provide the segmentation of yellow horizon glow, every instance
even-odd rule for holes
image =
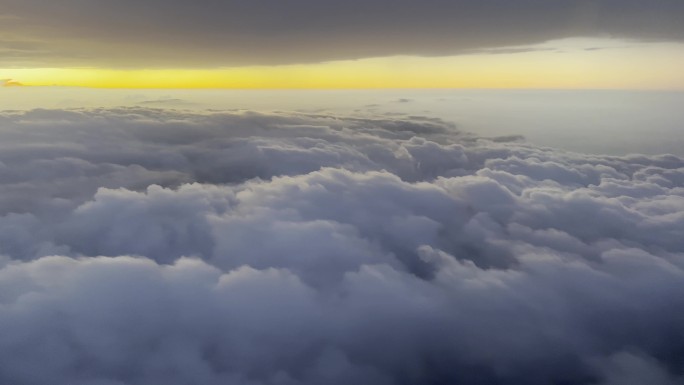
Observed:
[[[571,49],[559,52],[537,51],[503,54],[486,54],[438,57],[401,56],[294,65],[241,67],[212,69],[147,69],[125,70],[101,68],[42,68],[0,69],[0,78],[12,79],[26,86],[68,86],[101,88],[164,89],[202,88],[267,89],[346,89],[405,88],[502,88],[576,89],[593,88],[618,89],[684,89],[684,44],[642,44],[635,47],[619,47],[600,50]]]

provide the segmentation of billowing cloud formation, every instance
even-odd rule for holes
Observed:
[[[684,37],[684,6],[680,0],[639,1],[635,0],[520,0],[516,1],[500,0],[366,0],[336,1],[302,0],[220,1],[216,0],[190,1],[185,0],[105,1],[60,0],[48,2],[41,0],[4,0],[3,5],[6,46],[0,48],[4,52],[0,66],[24,66],[33,61],[33,66],[82,65],[182,67],[296,63],[393,55],[447,55],[487,48],[526,45],[560,38],[582,36],[610,36],[635,39],[681,41]]]
[[[154,109],[135,108],[106,110],[5,112],[0,117],[0,325],[0,383],[17,384],[476,384],[684,384],[684,160],[673,156],[592,156],[534,147],[519,141],[487,140],[460,133],[452,125],[428,118],[355,118],[330,115],[233,113],[194,114]]]

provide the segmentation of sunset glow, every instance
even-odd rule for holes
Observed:
[[[657,44],[649,45],[606,40],[584,40],[574,39],[530,47],[528,52],[474,54],[457,56],[437,57],[402,56],[293,65],[195,69],[183,68],[139,69],[83,68],[28,68],[0,70],[1,77],[15,79],[28,86],[71,86],[105,88],[236,88],[240,89],[333,88],[502,88],[629,89],[684,89],[684,44]],[[608,46],[601,49],[588,49],[592,44]]]
[[[0,0],[0,357],[0,385],[684,385],[684,0]]]

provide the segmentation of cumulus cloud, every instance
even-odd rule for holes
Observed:
[[[505,47],[516,47],[569,37],[613,37],[642,40],[681,41],[684,37],[681,20],[684,15],[684,5],[678,0],[637,1],[633,0],[563,0],[559,1],[519,0],[514,2],[505,0],[368,0],[364,1],[274,0],[228,2],[215,0],[189,1],[185,0],[103,1],[58,0],[47,2],[40,0],[4,0],[2,12],[11,16],[0,29],[16,39],[38,45],[30,52],[3,57],[6,66],[34,58],[33,66],[61,64],[67,66],[100,65],[128,67],[167,66],[211,66],[297,63],[394,55],[447,55]]]
[[[0,319],[0,382],[16,384],[474,384],[684,384],[684,159],[673,156],[600,156],[536,147],[521,141],[483,139],[457,130],[452,124],[422,117],[355,117],[320,114],[233,112],[199,113],[143,108],[83,110],[40,110],[0,113]]]

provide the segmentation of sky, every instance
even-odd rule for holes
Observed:
[[[616,0],[506,1],[502,0],[354,1],[221,1],[149,0],[143,1],[3,0],[0,15],[0,76],[3,85],[80,86],[110,88],[546,88],[577,89],[684,89],[684,76],[679,69],[684,65],[684,5],[678,0],[635,1]]]
[[[0,0],[0,384],[105,385],[684,385],[684,59],[684,1],[669,0]]]

